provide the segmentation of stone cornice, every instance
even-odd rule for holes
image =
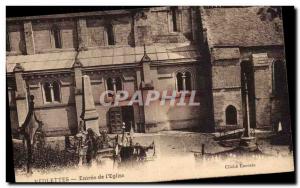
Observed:
[[[141,64],[139,63],[129,63],[131,64],[127,64],[107,65],[103,65],[88,67],[81,67],[83,72],[92,72],[103,71],[108,70],[106,71],[124,69],[141,68]],[[74,71],[70,68],[67,68],[63,69],[44,70],[32,71],[24,71],[23,74],[25,77],[30,76],[34,76],[41,77],[51,75],[66,76],[74,73]],[[151,61],[151,67],[166,66],[182,65],[187,64],[193,64],[201,62],[201,60],[199,59],[183,59],[175,60],[167,59],[169,60],[155,61]],[[13,72],[6,73],[7,78],[8,77],[14,77]]]

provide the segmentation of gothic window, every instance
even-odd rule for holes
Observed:
[[[177,90],[180,91],[185,90],[183,91],[188,91],[192,90],[192,89],[191,73],[190,72],[186,72],[184,73],[177,73],[176,77],[177,83]]]
[[[235,107],[231,105],[229,105],[226,109],[226,124],[229,125],[236,125],[237,123],[237,111]]]
[[[176,77],[177,79],[177,89],[178,91],[182,91],[183,89],[183,79],[182,78],[183,74],[181,73],[177,73]]]
[[[115,45],[115,41],[113,29],[113,25],[111,24],[107,24],[106,27],[107,42],[108,45]]]
[[[61,34],[60,30],[57,26],[53,26],[52,31],[51,31],[53,36],[54,42],[54,47],[57,48],[62,48],[61,39]]]
[[[45,82],[43,85],[44,98],[45,102],[49,103],[56,102],[60,102],[60,86],[58,82],[56,81],[52,81],[54,82]]]
[[[6,32],[6,51],[9,51],[7,52],[11,51],[10,41],[9,32]]]
[[[112,91],[116,93],[117,91],[121,91],[122,89],[122,81],[120,77],[115,77],[117,78],[108,78],[106,82],[107,86],[107,90],[108,90]],[[110,93],[108,96],[112,97],[112,96]]]

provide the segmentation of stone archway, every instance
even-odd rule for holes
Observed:
[[[237,125],[237,112],[236,108],[232,105],[228,105],[225,111],[225,112],[226,125]]]

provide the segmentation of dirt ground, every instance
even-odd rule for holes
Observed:
[[[113,181],[156,181],[167,180],[212,177],[245,174],[270,173],[285,171],[293,169],[293,158],[288,145],[270,145],[270,132],[257,132],[256,137],[257,143],[260,151],[263,155],[257,156],[253,153],[249,153],[250,156],[241,156],[229,153],[225,157],[215,156],[211,158],[202,157],[198,158],[195,154],[201,152],[202,144],[205,144],[205,153],[218,153],[234,149],[236,147],[222,147],[214,139],[214,134],[208,134],[183,131],[165,131],[157,133],[133,133],[133,144],[138,143],[143,146],[148,146],[155,142],[155,156],[153,150],[149,150],[146,155],[154,155],[153,159],[144,163],[138,163],[127,168],[117,165],[111,160],[104,161],[103,164],[94,164],[90,166],[73,165],[66,167],[63,166],[54,168],[40,169],[33,169],[33,175],[28,177],[24,170],[16,168],[17,181],[49,181],[55,177],[67,176],[72,181],[81,182],[80,176],[93,176],[96,174],[104,175],[103,174],[119,173],[123,174],[126,178],[114,179]],[[255,168],[245,168],[227,169],[227,166],[242,165],[255,165]],[[111,179],[92,180],[95,181],[112,181]],[[274,160],[276,160],[276,166],[274,166]],[[111,138],[116,135],[110,135]],[[140,175],[142,171],[143,176]]]
[[[142,145],[150,145],[154,141],[158,155],[167,156],[181,155],[185,155],[196,152],[201,152],[202,145],[204,143],[205,153],[216,153],[225,151],[233,149],[235,147],[223,147],[219,145],[217,141],[214,140],[214,134],[197,133],[193,132],[173,131],[163,131],[159,133],[140,134],[136,132],[133,136],[133,143],[139,143]],[[290,153],[288,145],[271,145],[269,137],[271,133],[269,132],[263,132],[257,131],[256,136],[256,142],[260,151],[264,154],[277,156],[278,155],[285,155]]]

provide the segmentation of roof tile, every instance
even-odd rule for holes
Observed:
[[[273,45],[283,45],[283,36],[282,21],[278,18],[276,18],[272,21],[262,21],[259,17],[258,12],[261,7],[244,7],[242,8],[220,8],[204,9],[204,19],[203,24],[207,31],[208,41],[210,46],[250,46]]]

